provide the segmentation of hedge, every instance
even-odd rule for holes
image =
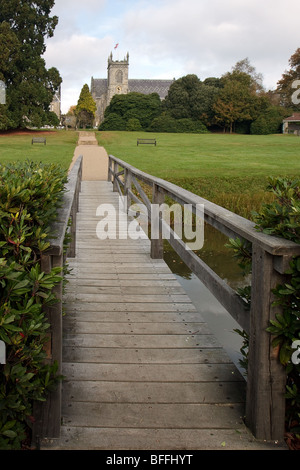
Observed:
[[[46,363],[45,345],[49,328],[44,311],[46,306],[56,301],[52,291],[53,287],[63,280],[61,270],[56,268],[47,274],[41,271],[41,256],[49,246],[47,239],[51,234],[49,228],[57,216],[58,209],[61,203],[67,178],[65,170],[56,165],[47,165],[28,162],[0,165],[0,340],[6,344],[6,364],[0,365],[0,449],[18,449],[24,447],[22,443],[27,438],[34,421],[33,404],[36,400],[45,401],[47,394],[61,378],[57,374],[57,364],[51,365]]]

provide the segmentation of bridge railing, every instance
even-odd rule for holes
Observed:
[[[168,241],[184,262],[212,293],[249,336],[246,406],[246,424],[256,438],[267,440],[282,440],[284,435],[286,373],[278,358],[278,351],[271,345],[272,337],[266,330],[276,313],[280,313],[280,307],[272,305],[274,300],[272,290],[285,279],[285,272],[294,256],[300,255],[300,246],[292,242],[258,232],[252,222],[188,191],[162,179],[150,175],[109,154],[108,181],[112,181],[114,191],[118,191],[121,196],[126,196],[130,202],[143,204],[147,207],[149,219],[159,226],[159,237],[151,238],[151,258],[163,258],[163,232],[165,221],[161,221],[161,213],[154,211],[159,220],[155,221],[153,207],[164,203],[166,196],[182,205],[189,204],[194,214],[198,214],[197,206],[202,205],[204,221],[228,237],[248,240],[252,246],[251,305],[250,311],[236,292],[191,250],[187,250],[184,241],[178,238],[172,228],[168,228]],[[152,192],[152,199],[148,197],[149,189],[146,191],[145,184]]]
[[[54,239],[49,240],[50,246],[42,257],[41,262],[41,270],[46,273],[51,271],[52,268],[59,267],[63,270],[63,266],[67,257],[75,257],[76,235],[76,215],[78,211],[79,197],[82,175],[82,156],[79,156],[68,175],[68,181],[65,186],[62,205],[58,212],[58,218],[51,228],[52,233],[57,234]],[[38,445],[39,440],[45,437],[50,438],[57,438],[60,436],[61,422],[61,401],[62,393],[61,382],[54,391],[50,392],[45,402],[35,403],[34,408],[34,412],[35,422],[33,426],[33,432],[32,439],[33,445]],[[62,306],[63,280],[52,290],[58,300],[54,305],[47,307],[46,312],[48,323],[50,324],[49,341],[46,346],[47,350],[47,362],[51,364],[57,362],[58,366],[57,374],[61,375],[62,371]],[[70,243],[66,243],[66,235],[68,234],[70,238]]]

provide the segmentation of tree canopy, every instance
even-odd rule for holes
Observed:
[[[45,124],[57,123],[57,117],[50,110],[50,106],[54,93],[58,90],[62,80],[56,67],[48,69],[42,56],[45,51],[45,37],[52,37],[58,21],[56,16],[51,17],[50,12],[54,5],[54,0],[38,0],[34,1],[10,0],[11,1],[0,0],[0,80],[3,80],[6,86],[6,105],[0,105],[0,129],[17,128],[29,126],[41,126]]]
[[[159,95],[156,93],[152,93],[148,95],[135,92],[131,92],[131,93],[114,96],[105,111],[105,121],[100,125],[100,129],[103,130],[109,128],[113,124],[114,128],[117,123],[122,124],[122,129],[126,130],[128,121],[130,121],[129,127],[135,126],[136,130],[147,129],[155,117],[156,118],[161,112],[161,101]],[[110,115],[114,115],[111,118]]]
[[[139,93],[130,93],[126,95],[115,95],[105,112],[105,121],[100,125],[99,130],[146,130],[152,132],[207,132],[207,128],[211,130],[220,130],[232,132],[260,134],[276,133],[281,131],[282,120],[291,112],[291,97],[293,93],[293,80],[297,82],[300,89],[300,48],[290,59],[291,69],[284,74],[280,83],[282,87],[275,92],[271,91],[266,92],[263,86],[263,77],[251,64],[248,58],[238,61],[232,69],[219,78],[215,77],[209,77],[202,81],[194,74],[189,74],[174,81],[170,87],[166,97],[161,103],[158,95],[143,95]],[[283,93],[279,101],[279,93]],[[289,101],[285,99],[288,95]]]
[[[295,81],[300,80],[300,49],[299,47],[291,57],[290,56],[289,62],[290,68],[282,74],[282,78],[278,81],[277,85],[277,92],[279,93],[281,100],[281,105],[285,107],[289,107],[296,111],[300,111],[300,104],[294,103],[293,97],[295,90],[293,85]]]
[[[83,127],[92,126],[95,115],[96,109],[96,104],[90,92],[89,87],[86,83],[82,88],[75,111],[75,114],[77,118],[77,123],[79,127]]]

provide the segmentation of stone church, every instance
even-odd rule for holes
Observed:
[[[136,92],[144,94],[158,93],[162,101],[167,96],[170,85],[176,80],[142,79],[129,79],[129,52],[123,60],[113,60],[112,52],[108,59],[108,74],[107,79],[97,79],[92,77],[91,82],[91,93],[97,105],[95,124],[98,127],[104,119],[104,113],[112,98],[116,94],[126,94],[130,92]]]

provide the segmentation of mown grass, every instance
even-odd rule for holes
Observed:
[[[38,131],[30,131],[23,133],[0,133],[0,163],[7,163],[17,161],[23,161],[30,160],[36,162],[60,164],[63,168],[69,168],[71,162],[73,157],[78,138],[78,133],[74,131],[66,131],[61,130],[48,132]],[[42,144],[31,144],[32,138],[34,136],[42,136],[46,138],[46,145]]]
[[[272,200],[272,195],[265,190],[270,176],[300,177],[300,141],[299,137],[287,135],[270,135],[266,136],[215,134],[160,134],[117,132],[101,132],[97,134],[99,143],[105,147],[107,152],[119,158],[148,173],[168,180],[245,217],[251,218],[251,211],[259,209],[262,203]],[[137,137],[145,138],[156,137],[158,146],[146,145],[136,146]]]

